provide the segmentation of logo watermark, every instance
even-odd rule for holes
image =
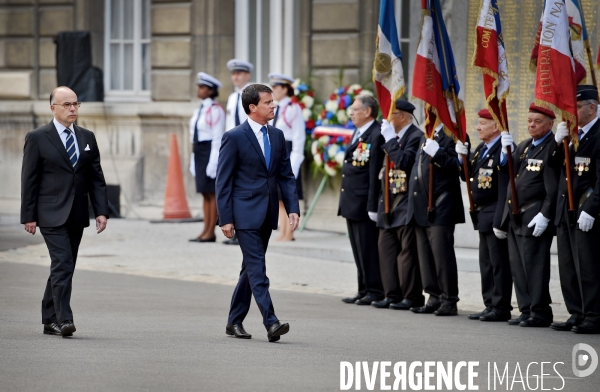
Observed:
[[[574,346],[572,352],[572,366],[573,374],[577,377],[583,378],[587,377],[593,373],[596,369],[598,365],[598,355],[594,348],[587,344],[583,343],[579,343]],[[589,364],[588,368],[584,368],[584,367]]]

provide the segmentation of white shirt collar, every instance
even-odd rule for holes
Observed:
[[[213,102],[212,98],[208,97],[210,98],[206,98],[202,101],[201,105],[203,108],[211,106]]]
[[[581,129],[583,132],[585,136],[587,133],[591,128],[598,120],[597,116],[596,118],[595,118],[583,127]]]
[[[262,125],[254,121],[248,117],[248,122],[252,130],[257,136],[260,134],[261,134],[261,129],[263,126],[267,126],[267,124]]]
[[[402,139],[402,138],[406,132],[412,124],[412,122],[411,122],[408,124],[400,130],[397,134],[398,140]]]
[[[443,124],[439,124],[435,129],[435,134],[438,134],[440,130],[444,129],[443,128]]]
[[[59,135],[60,136],[64,131],[67,127],[66,127],[56,120],[56,118],[53,118],[53,122],[57,131]],[[73,132],[73,124],[72,124],[68,127],[71,132]]]
[[[498,135],[497,137],[490,142],[485,144],[488,150],[492,148],[500,139],[502,135]]]
[[[371,121],[363,125],[362,127],[358,128],[358,135],[360,136],[373,124],[375,120],[371,120]]]
[[[278,106],[283,107],[289,104],[291,98],[287,96],[283,98],[283,99],[278,102]]]

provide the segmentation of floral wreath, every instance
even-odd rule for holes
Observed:
[[[353,125],[349,115],[348,109],[357,95],[374,95],[371,91],[363,89],[359,84],[355,84],[347,86],[341,87],[333,91],[329,98],[329,100],[325,102],[324,106],[318,114],[316,122],[316,126],[326,125],[341,126],[347,128],[352,128]]]
[[[302,115],[305,122],[306,133],[311,134],[316,125],[317,114],[313,112],[315,106],[314,90],[305,82],[298,78],[294,82],[292,85],[294,89],[294,96],[290,98],[293,103],[297,103],[302,109]]]

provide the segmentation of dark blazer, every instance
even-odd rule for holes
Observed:
[[[217,168],[216,189],[217,207],[220,226],[233,223],[236,229],[260,229],[269,211],[272,229],[277,229],[278,213],[278,185],[281,190],[284,205],[288,214],[293,213],[299,214],[299,204],[295,186],[296,180],[293,174],[285,144],[285,139],[282,131],[270,125],[267,126],[271,149],[270,169],[267,170],[265,158],[250,124],[246,121],[240,125],[225,133],[222,138]]]
[[[109,212],[106,185],[100,162],[100,155],[94,133],[89,130],[73,125],[79,149],[79,156],[76,166],[72,166],[63,143],[53,122],[50,123],[28,133],[25,139],[21,184],[21,223],[36,222],[38,227],[57,227],[63,225],[72,213],[73,223],[82,227],[89,227],[88,194],[96,217],[103,214],[108,218]]]
[[[381,186],[378,176],[384,157],[381,147],[385,140],[381,135],[380,130],[381,124],[375,120],[372,125],[366,130],[356,142],[349,145],[346,151],[344,162],[342,168],[342,179],[339,203],[338,215],[342,216],[347,219],[360,220],[369,219],[368,212],[376,212],[378,208],[378,203]],[[369,159],[364,166],[352,166],[352,160],[353,154],[360,142],[370,144],[370,153]]]
[[[499,165],[501,157],[502,145],[498,139],[491,149],[485,152],[485,157],[480,157],[482,150],[486,144],[482,142],[477,146],[468,162],[470,178],[468,179],[475,209],[477,213],[477,224],[474,228],[481,232],[492,232],[494,228],[500,228],[502,225],[502,220],[509,178],[508,173],[500,172]],[[491,171],[491,179],[489,187],[479,187],[479,183],[480,170],[484,175]],[[465,180],[462,164],[459,168],[461,179]]]
[[[571,175],[573,187],[573,193],[575,206],[578,210],[577,219],[582,211],[584,211],[593,217],[597,218],[600,212],[600,118],[589,130],[579,143],[577,152],[571,144],[570,149],[570,155]],[[555,156],[561,168],[561,172],[557,203],[555,223],[558,226],[562,221],[568,218],[563,214],[565,203],[568,210],[568,200],[566,174],[564,147],[562,145],[557,147]],[[589,170],[580,172],[576,171],[575,162],[576,158],[590,158]],[[587,196],[590,188],[593,192]],[[574,225],[577,222],[569,222]]]
[[[416,155],[420,145],[420,141],[423,133],[418,127],[412,124],[406,131],[402,138],[398,140],[394,138],[383,144],[382,149],[389,157],[390,161],[394,163],[396,169],[402,170],[409,176],[415,161]],[[390,168],[385,168],[385,162],[382,166],[382,178],[380,198],[378,208],[377,226],[386,229],[399,227],[406,224],[406,219],[408,200],[408,194],[411,190],[408,186],[409,177],[406,178],[407,184],[407,192],[394,194],[390,192],[389,197],[390,205],[390,209],[394,208],[391,212],[391,217],[389,225],[385,225],[383,215],[385,208],[383,195],[384,189],[384,181],[389,181],[388,172]]]
[[[446,135],[442,129],[435,136],[435,140],[439,143],[440,148],[433,158],[423,151],[427,136],[422,135],[414,164],[411,171],[409,185],[409,195],[406,225],[414,219],[419,226],[451,225],[465,222],[464,210],[460,188],[458,155],[455,150],[455,144],[452,138]],[[433,188],[434,204],[434,218],[432,222],[428,221],[429,166],[430,159],[434,166],[434,184]]]
[[[556,209],[556,202],[558,191],[558,184],[559,168],[554,164],[557,147],[553,134],[551,134],[540,144],[530,151],[534,139],[530,138],[521,142],[513,153],[513,158],[515,177],[515,186],[520,210],[527,208],[521,212],[520,222],[514,221],[515,234],[526,236],[532,236],[534,228],[527,227],[531,220],[540,212],[550,221],[554,220]],[[513,217],[511,201],[511,192],[510,187],[507,192],[504,216],[504,222],[507,216]],[[527,170],[528,159],[542,160],[540,171]],[[506,173],[509,165],[505,165],[500,168]]]

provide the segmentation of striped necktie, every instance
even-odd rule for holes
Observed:
[[[68,156],[73,167],[76,165],[78,158],[76,149],[75,144],[75,140],[73,134],[73,132],[68,128],[66,128],[65,131],[67,134],[67,138],[65,144]]]

